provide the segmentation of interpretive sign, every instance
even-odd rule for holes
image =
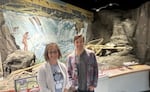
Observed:
[[[17,79],[15,81],[15,92],[39,92],[39,89],[37,81],[37,76],[31,76],[33,77],[29,77]]]

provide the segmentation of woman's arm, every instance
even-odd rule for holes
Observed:
[[[51,92],[50,88],[49,90],[46,83],[46,73],[43,68],[43,67],[39,69],[37,77],[39,85],[40,91],[41,92]]]

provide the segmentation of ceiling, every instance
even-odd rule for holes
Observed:
[[[100,7],[104,9],[104,8],[111,9],[115,9],[113,8],[118,9],[127,10],[139,7],[139,6],[147,1],[149,0],[60,0],[66,2],[66,3],[70,3],[71,4],[90,11],[97,12],[94,10],[100,8]]]

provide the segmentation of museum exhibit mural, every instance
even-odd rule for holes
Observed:
[[[34,52],[38,60],[43,61],[43,55],[45,45],[51,42],[55,42],[59,44],[61,48],[63,54],[67,54],[71,50],[73,49],[73,45],[72,41],[73,37],[76,33],[75,25],[76,23],[72,21],[67,20],[63,20],[48,18],[39,16],[35,16],[26,14],[17,13],[9,11],[5,11],[4,14],[5,22],[8,27],[9,30],[12,35],[13,36],[14,36],[16,44],[18,45],[20,49],[26,51],[30,51]],[[85,22],[85,27],[82,32],[84,33],[82,34],[86,34],[86,32],[87,25]],[[40,60],[41,58],[42,60]]]
[[[10,76],[14,78],[10,83],[12,84],[12,81],[18,78],[20,78],[20,76],[26,76],[30,77],[36,74],[37,70],[31,70],[34,68],[33,67],[37,66],[44,61],[44,57],[43,56],[45,45],[51,42],[56,42],[59,46],[61,50],[63,57],[61,61],[65,63],[65,59],[66,55],[72,51],[74,47],[73,44],[73,39],[74,35],[78,34],[82,34],[86,36],[88,24],[92,20],[93,14],[90,12],[71,5],[65,3],[58,0],[4,0],[0,2],[0,40],[0,65],[0,77],[4,76],[4,78]],[[21,73],[19,74],[15,72],[13,75],[9,75],[13,72],[22,69],[23,69]],[[32,75],[29,74],[28,70],[32,71],[32,74]],[[2,87],[3,90],[6,87]],[[0,89],[1,91],[1,86]]]

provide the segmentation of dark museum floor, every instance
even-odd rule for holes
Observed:
[[[148,91],[142,91],[145,92],[150,92],[150,90],[146,90]]]

